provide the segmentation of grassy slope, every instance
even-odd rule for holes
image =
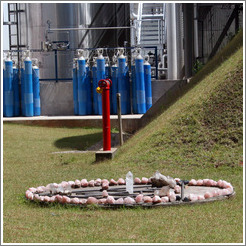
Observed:
[[[242,132],[242,107],[243,103],[242,60],[243,49],[241,48],[219,67],[197,84],[179,100],[138,133],[121,148],[114,161],[108,161],[97,164],[94,163],[94,154],[90,153],[84,154],[51,155],[50,153],[59,149],[54,143],[58,138],[87,134],[94,134],[96,130],[56,129],[11,125],[4,125],[4,242],[53,243],[57,242],[70,243],[94,243],[98,242],[145,243],[230,243],[243,242],[243,171],[239,163],[243,159]],[[156,169],[165,174],[186,179],[195,178],[201,178],[224,179],[232,183],[236,191],[236,197],[231,200],[202,205],[161,208],[150,210],[137,209],[131,210],[126,209],[114,210],[82,210],[78,208],[66,208],[58,206],[42,207],[24,200],[23,195],[26,188],[64,180],[74,180],[78,178],[117,178],[126,174],[130,169],[135,176],[151,176]]]

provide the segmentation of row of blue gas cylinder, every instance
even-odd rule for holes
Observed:
[[[105,65],[105,59],[102,55],[97,57],[96,62],[90,69],[84,57],[79,57],[74,65],[73,72],[73,90],[74,112],[75,115],[102,115],[102,95],[96,92],[96,88],[98,87],[98,81],[102,79],[109,78],[112,80],[112,85],[110,89],[110,110],[111,114],[117,114],[117,93],[121,93],[121,110],[122,114],[131,114],[131,103],[132,105],[132,112],[135,114],[144,114],[152,105],[151,71],[151,66],[148,62],[144,62],[143,58],[139,55],[135,58],[135,62],[131,67],[131,73],[129,73],[129,68],[126,62],[126,58],[122,55],[118,57],[118,63],[111,66]],[[129,74],[131,74],[131,79],[129,75]]]
[[[13,62],[9,57],[4,61],[3,78],[3,113],[4,117],[11,117],[23,115],[29,117],[36,116],[40,116],[41,112],[40,101],[40,96],[39,73],[39,69],[37,66],[33,66],[31,59],[29,57],[24,60],[24,66],[20,70],[13,66]]]

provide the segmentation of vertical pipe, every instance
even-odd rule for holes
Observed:
[[[120,146],[124,145],[123,144],[123,134],[122,125],[121,110],[121,94],[119,93],[117,93],[117,106],[118,118],[119,132]]]
[[[77,115],[78,115],[78,84],[77,80],[78,82],[77,75],[77,68],[76,64],[77,62],[78,61],[74,60],[73,69],[73,94],[74,110],[74,114]]]
[[[117,114],[117,99],[116,95],[118,90],[118,68],[116,64],[111,67],[112,71],[112,84],[111,89],[112,93],[111,102],[112,108],[111,106],[112,114]]]
[[[55,74],[56,82],[58,82],[58,71],[57,58],[57,50],[53,51],[55,52]]]
[[[199,57],[199,53],[198,38],[198,18],[197,5],[198,4],[194,3],[194,54],[195,58]]]
[[[77,73],[78,85],[78,111],[79,115],[86,115],[87,113],[87,97],[86,78],[86,65],[85,60],[83,56],[82,56],[80,57],[79,57],[77,62],[78,66],[77,68],[78,74]]]
[[[155,47],[155,60],[156,70],[155,75],[156,81],[158,78],[158,59],[157,55],[158,57],[157,51],[157,47]]]
[[[40,96],[40,91],[39,74],[39,69],[37,65],[34,65],[33,68],[33,92],[34,108],[34,116],[40,116],[41,114]]]
[[[136,57],[135,61],[136,77],[136,90],[137,108],[137,112],[138,114],[142,114],[146,113],[146,102],[145,93],[144,74],[144,70],[143,59],[141,55],[140,54]]]
[[[13,83],[14,99],[14,116],[19,116],[20,114],[20,108],[19,91],[19,68],[18,70],[15,66],[13,69]]]
[[[13,117],[14,115],[14,99],[13,80],[13,64],[12,60],[8,57],[5,61],[5,84],[4,89],[5,89],[4,93],[5,105],[5,116],[8,117]]]
[[[152,96],[151,73],[151,66],[148,61],[145,61],[144,66],[144,74],[145,88],[146,104],[146,111],[150,108],[152,107]]]
[[[107,81],[105,86],[102,91],[102,110],[103,128],[103,150],[106,151],[110,151],[111,149],[111,135],[110,116],[110,85],[109,81]],[[99,85],[100,87],[100,84]]]
[[[27,57],[24,62],[24,94],[25,112],[25,116],[30,117],[31,117],[34,115],[33,104],[33,87],[32,68],[32,62],[30,59],[30,57]]]
[[[100,79],[105,79],[105,60],[101,53],[97,58],[97,81],[102,80]],[[99,93],[97,94],[98,98],[97,96],[98,102],[98,114],[101,115],[102,115],[102,94]]]
[[[97,95],[98,93],[96,92],[97,84],[97,68],[95,64],[94,64],[92,68],[92,80],[93,84],[92,82],[93,99],[93,112],[96,116],[98,113],[98,95]]]

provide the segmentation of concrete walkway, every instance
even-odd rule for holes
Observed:
[[[102,116],[100,115],[72,116],[45,116],[23,117],[3,117],[3,122],[16,123],[31,125],[47,126],[54,127],[102,127]],[[131,114],[127,115],[122,115],[122,122],[124,131],[132,133],[138,129],[140,125],[140,121],[143,115],[144,114]],[[118,115],[110,115],[111,123],[111,128],[118,128]]]

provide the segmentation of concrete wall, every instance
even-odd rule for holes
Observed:
[[[72,82],[40,82],[40,88],[41,110],[41,115],[54,116],[58,116],[73,115],[73,89]]]
[[[46,116],[65,116],[74,114],[73,105],[73,87],[72,82],[40,82],[40,86],[41,108],[41,115]],[[152,80],[152,94],[153,104],[155,104],[159,98],[169,90],[177,81],[167,80]]]

